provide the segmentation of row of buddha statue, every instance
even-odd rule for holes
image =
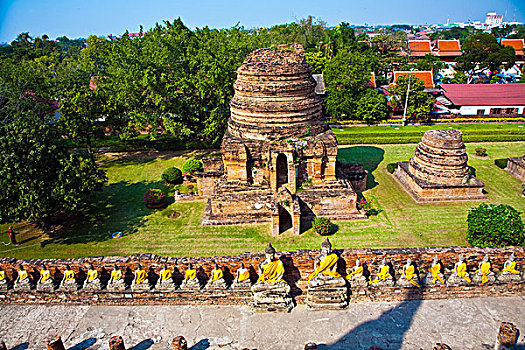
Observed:
[[[16,279],[13,284],[13,290],[62,291],[73,291],[81,288],[95,291],[103,289],[104,285],[108,291],[124,291],[129,288],[133,291],[170,291],[179,288],[183,290],[237,290],[252,291],[254,299],[253,305],[256,309],[273,310],[290,310],[293,306],[291,287],[283,278],[285,274],[285,268],[282,260],[276,257],[276,251],[269,243],[265,251],[265,259],[258,265],[258,277],[252,275],[242,262],[232,281],[226,279],[223,271],[216,262],[209,276],[197,270],[192,264],[188,264],[183,276],[176,280],[173,271],[164,264],[158,274],[158,278],[149,278],[148,271],[137,263],[130,286],[125,281],[123,270],[114,265],[105,284],[101,280],[99,271],[89,264],[83,282],[66,263],[61,281],[55,281],[48,267],[42,264],[38,280],[34,281],[24,265],[20,265]],[[463,256],[459,255],[457,261],[446,277],[444,267],[436,255],[427,271],[420,270],[412,260],[408,258],[397,276],[392,265],[384,258],[374,274],[368,271],[366,264],[357,259],[349,274],[342,274],[337,270],[339,257],[332,249],[331,244],[327,237],[321,246],[321,252],[314,260],[314,271],[310,273],[307,279],[307,294],[306,303],[312,307],[343,308],[348,304],[349,288],[370,288],[399,286],[419,289],[422,285],[431,286],[445,285],[450,286],[499,282],[523,281],[523,274],[517,270],[514,253],[509,256],[498,276],[492,269],[492,265],[487,254],[474,271],[468,271],[467,265]],[[7,290],[9,285],[6,271],[0,270],[0,290]]]

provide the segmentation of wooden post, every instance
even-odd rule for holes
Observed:
[[[109,346],[110,350],[126,350],[123,339],[121,336],[115,335],[116,336],[112,336],[109,340]]]
[[[47,350],[65,350],[65,348],[61,339],[61,336],[59,335],[53,335],[49,337],[47,341]]]
[[[510,350],[514,349],[518,336],[518,331],[517,327],[513,324],[508,322],[502,322],[499,331],[494,349],[497,350]]]
[[[172,342],[172,346],[173,350],[187,350],[187,343],[186,339],[182,336],[178,336],[174,338]]]

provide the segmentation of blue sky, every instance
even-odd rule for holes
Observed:
[[[258,27],[291,22],[311,15],[322,19],[330,25],[336,25],[343,21],[353,24],[390,24],[401,23],[418,24],[445,23],[449,17],[451,22],[471,20],[483,20],[486,12],[493,11],[506,15],[504,20],[525,22],[525,0],[479,0],[475,1],[447,0],[324,0],[243,0],[168,0],[162,1],[104,0],[0,0],[0,42],[11,42],[20,32],[29,32],[33,36],[40,36],[46,34],[53,39],[64,34],[70,38],[85,37],[91,34],[104,36],[110,34],[120,35],[125,31],[136,32],[141,24],[147,29],[152,27],[155,23],[180,17],[186,25],[192,28],[208,26],[215,28],[227,28],[239,23],[247,28]]]

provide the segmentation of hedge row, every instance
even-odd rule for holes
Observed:
[[[393,136],[386,135],[382,137],[371,137],[357,136],[353,134],[337,134],[337,140],[340,145],[363,144],[394,144],[417,143],[421,141],[421,135],[416,135],[408,137],[397,137],[397,135],[391,135]],[[464,135],[463,138],[464,142],[503,142],[507,141],[511,142],[518,141],[525,141],[525,135],[504,135],[490,134],[488,135]]]
[[[430,123],[496,123],[519,122],[525,122],[525,118],[519,117],[514,118],[441,118],[431,119]],[[327,124],[334,125],[360,125],[365,123],[360,120],[335,120],[331,119]],[[388,119],[379,122],[378,124],[402,124],[402,119]]]

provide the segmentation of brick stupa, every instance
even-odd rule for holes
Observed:
[[[462,133],[458,130],[430,130],[425,133],[421,141],[416,148],[414,157],[408,162],[399,162],[398,167],[394,175],[408,192],[417,202],[438,201],[474,200],[487,199],[483,192],[484,184],[471,173],[467,164],[468,158],[462,138]]]
[[[522,157],[512,157],[508,158],[508,160],[507,167],[504,169],[522,181],[525,182],[525,155]]]
[[[203,221],[204,225],[272,222],[274,235],[293,227],[293,232],[299,235],[301,222],[309,221],[315,216],[323,216],[332,219],[353,219],[366,217],[356,206],[357,197],[355,187],[363,188],[366,181],[366,172],[359,166],[340,166],[336,161],[338,151],[336,137],[326,124],[322,111],[322,101],[315,93],[315,83],[300,44],[272,49],[260,49],[251,53],[237,72],[237,79],[234,85],[235,94],[230,103],[231,114],[221,147],[222,157],[204,159],[204,172],[198,174],[199,192],[208,199]]]

